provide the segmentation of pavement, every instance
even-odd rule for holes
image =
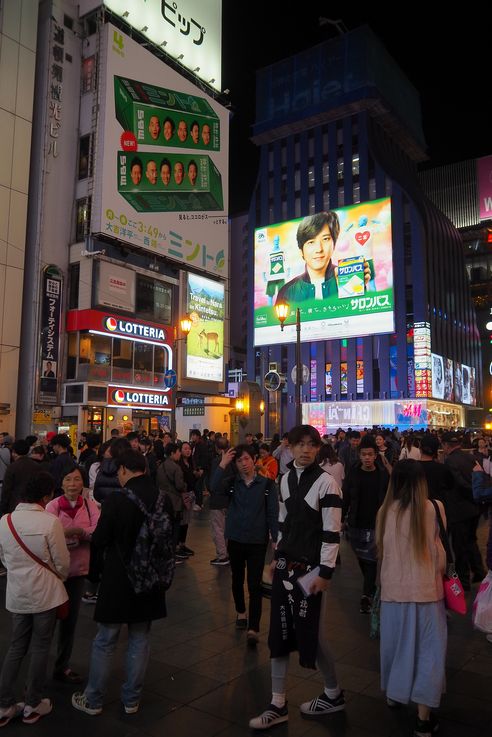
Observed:
[[[269,655],[266,642],[269,616],[269,602],[265,599],[260,643],[254,652],[246,647],[246,632],[234,629],[235,613],[230,590],[230,572],[228,567],[213,567],[209,562],[215,555],[209,532],[207,512],[195,513],[186,542],[197,554],[177,568],[174,582],[168,594],[168,618],[152,623],[151,654],[140,711],[136,715],[125,716],[118,696],[123,678],[125,632],[116,652],[103,714],[92,718],[71,708],[70,697],[76,688],[49,680],[47,694],[54,699],[54,711],[32,726],[13,721],[4,730],[9,735],[92,737],[252,737],[247,721],[267,707],[271,693]],[[378,641],[370,641],[368,616],[359,614],[361,574],[347,542],[343,540],[341,546],[342,565],[338,567],[330,588],[330,645],[335,656],[339,683],[344,690],[347,703],[346,711],[325,717],[311,718],[301,717],[297,705],[322,693],[320,673],[301,668],[294,653],[291,658],[288,682],[289,721],[266,732],[281,737],[411,737],[415,713],[414,705],[390,711],[380,690]],[[492,646],[482,633],[473,630],[470,614],[465,617],[453,614],[449,620],[447,691],[440,710],[441,734],[447,737],[492,737]],[[82,604],[71,666],[76,672],[87,674],[92,639],[94,635],[93,606]],[[10,619],[3,605],[0,610],[0,652],[4,653],[9,641]],[[484,523],[480,530],[480,543],[484,546],[486,527]],[[0,593],[4,605],[5,581],[0,580]],[[22,677],[17,687],[21,696]],[[476,585],[470,596],[470,610]]]

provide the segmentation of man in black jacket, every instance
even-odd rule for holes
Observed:
[[[344,695],[338,685],[333,658],[327,645],[326,627],[329,621],[328,602],[325,594],[335,569],[339,545],[342,500],[340,490],[335,480],[317,465],[316,458],[322,441],[318,431],[308,424],[294,427],[288,435],[294,458],[289,472],[282,477],[280,490],[279,535],[276,548],[273,574],[269,644],[271,657],[272,699],[266,710],[249,722],[249,728],[263,730],[288,720],[286,697],[286,682],[289,653],[298,649],[300,665],[307,668],[320,667],[324,681],[323,694],[299,706],[302,714],[316,716],[345,710]],[[299,581],[309,573],[308,594],[303,591]]]
[[[150,512],[154,507],[159,493],[147,473],[145,460],[141,453],[129,449],[116,459],[117,471],[122,491],[110,494],[102,506],[101,516],[91,541],[91,565],[89,575],[90,580],[101,580],[94,618],[98,625],[98,631],[93,643],[88,683],[84,692],[75,692],[72,697],[72,705],[77,709],[91,715],[101,714],[107,681],[110,674],[111,659],[123,624],[127,624],[128,632],[126,680],[121,691],[121,697],[126,714],[137,713],[150,651],[149,640],[152,621],[166,616],[166,604],[164,591],[158,589],[136,595],[127,576],[125,561],[130,559],[144,517],[138,506],[125,495],[125,487],[129,488],[139,497]],[[99,553],[92,557],[92,549]]]

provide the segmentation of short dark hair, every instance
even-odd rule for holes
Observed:
[[[45,448],[41,445],[37,445],[33,447],[31,451],[31,455],[42,455],[44,459],[45,457],[46,459],[46,453]]]
[[[62,483],[66,476],[76,471],[80,473],[84,486],[86,483],[86,476],[82,467],[74,463],[74,465],[70,468],[65,468],[61,477],[60,482],[61,487]]]
[[[365,449],[373,449],[378,454],[378,448],[374,436],[370,434],[366,434],[361,440],[359,447],[359,451]],[[352,433],[352,437],[355,435]],[[376,433],[379,434],[381,433]]]
[[[196,161],[192,159],[192,160],[189,161],[187,169],[188,171],[193,164],[198,171],[198,167]]]
[[[305,217],[300,223],[297,230],[297,245],[301,250],[306,242],[318,235],[325,225],[327,224],[334,244],[336,243],[340,232],[340,225],[338,215],[333,211],[324,211]]]
[[[25,439],[29,446],[33,446],[37,441],[38,439],[36,435],[28,435]]]
[[[138,433],[136,431],[132,431],[128,433],[127,433],[125,437],[129,443],[132,440],[138,439],[139,437]]]
[[[142,171],[143,169],[143,167],[142,160],[138,157],[137,156],[133,158],[130,164],[130,172],[135,165],[138,165]]]
[[[51,443],[52,446],[58,445],[63,448],[68,449],[70,446],[70,438],[65,434],[57,434],[52,438]]]
[[[117,459],[121,454],[131,449],[130,443],[127,437],[118,437],[110,440],[110,454],[113,459]]]
[[[265,450],[268,452],[270,452],[270,448],[268,444],[264,443],[261,443],[259,447],[259,450]]]
[[[118,428],[112,428],[111,431],[111,437],[115,437],[119,436],[120,432]]]
[[[175,123],[174,120],[170,117],[168,115],[163,121],[163,125],[167,122],[171,123],[171,127],[174,134],[175,127]]]
[[[20,456],[24,456],[28,455],[30,449],[30,445],[27,441],[23,439],[19,439],[14,442],[12,446],[12,451],[16,453],[16,454]]]
[[[169,159],[167,158],[163,158],[161,161],[160,165],[159,170],[160,171],[164,165],[167,165],[171,171],[171,163]]]
[[[192,429],[190,433],[190,437],[195,436],[200,437],[202,436],[200,431],[196,429]]]
[[[90,449],[94,449],[95,448],[100,444],[101,440],[100,435],[95,433],[91,433],[87,435],[86,440],[87,447]]]
[[[27,483],[22,496],[22,501],[29,503],[35,503],[40,501],[44,497],[53,494],[55,487],[55,481],[52,475],[45,471],[40,471],[40,472],[31,477]]]
[[[298,425],[291,429],[288,435],[289,443],[291,445],[297,445],[306,435],[311,440],[316,447],[320,447],[322,443],[321,437],[318,430],[314,427],[310,425]]]
[[[121,453],[115,460],[115,464],[117,469],[123,466],[131,472],[139,472],[146,473],[146,464],[145,457],[140,452],[129,449]]]
[[[437,457],[439,448],[439,442],[437,438],[431,435],[426,435],[421,439],[420,446],[420,450],[422,454],[433,457]]]
[[[235,458],[236,462],[245,452],[254,460],[256,459],[256,455],[254,447],[250,445],[244,444],[238,444],[234,449],[236,453]]]
[[[164,453],[168,456],[172,455],[174,453],[178,450],[180,450],[180,446],[179,446],[175,443],[170,442],[166,445],[164,449]]]
[[[361,433],[358,431],[357,430],[353,430],[348,433],[349,439],[353,438],[356,439],[360,439],[361,437]]]

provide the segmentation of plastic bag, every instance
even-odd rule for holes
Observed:
[[[481,583],[472,608],[472,621],[475,628],[486,633],[492,633],[492,571],[489,571],[487,575]]]

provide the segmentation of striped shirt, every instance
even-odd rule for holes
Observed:
[[[342,493],[335,480],[316,463],[306,467],[296,467],[292,464],[290,471],[282,477],[280,491],[279,524],[280,529],[275,557],[286,557],[289,561],[306,562],[313,566],[320,565],[320,576],[329,579],[333,574],[339,549],[342,508]]]

